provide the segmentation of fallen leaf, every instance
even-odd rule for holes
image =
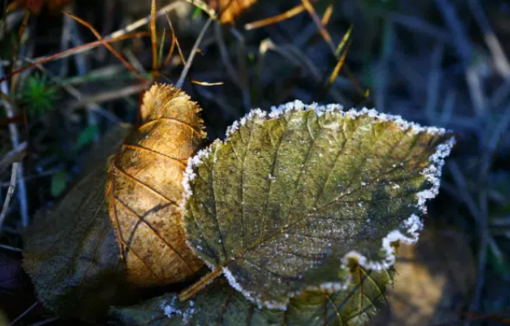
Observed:
[[[205,135],[199,114],[200,108],[182,91],[167,85],[154,85],[145,95],[141,110],[142,124],[130,134],[111,162],[107,193],[110,217],[116,229],[118,242],[120,243],[120,255],[127,267],[127,276],[129,283],[142,286],[161,285],[183,281],[201,268],[203,263],[195,257],[186,244],[181,222],[179,203],[182,197],[182,180],[187,161],[202,145]]]
[[[250,7],[258,1],[256,0],[209,0],[208,3],[210,8],[214,9],[218,14],[220,20],[222,24],[233,24],[238,16],[244,11]]]
[[[393,271],[368,272],[358,267],[352,275],[354,281],[350,286],[342,291],[331,293],[324,291],[309,291],[291,299],[288,309],[284,311],[257,307],[240,293],[236,291],[223,279],[218,280],[209,288],[190,301],[180,303],[176,295],[171,294],[152,299],[137,305],[125,308],[117,307],[110,310],[110,315],[117,325],[176,326],[213,325],[234,326],[299,325],[314,326],[343,325],[358,326],[365,325],[370,318],[377,313],[378,309],[386,304],[385,292],[386,284],[391,283],[393,276]]]
[[[24,236],[24,254],[23,267],[30,276],[35,287],[39,300],[47,307],[64,316],[80,316],[86,319],[102,314],[108,305],[116,303],[128,289],[125,278],[125,269],[119,258],[115,231],[109,220],[104,190],[106,186],[107,167],[105,166],[91,173],[75,186],[53,212],[45,215],[41,214],[35,218]]]
[[[185,179],[184,225],[188,242],[195,253],[216,273],[221,270],[232,286],[254,302],[269,308],[285,309],[290,298],[309,288],[337,290],[346,285],[344,265],[354,260],[368,270],[381,270],[391,266],[395,259],[395,247],[399,242],[414,243],[422,226],[419,215],[425,212],[425,201],[438,193],[441,168],[454,143],[452,136],[442,129],[425,127],[403,121],[400,117],[381,114],[371,110],[343,112],[337,104],[325,107],[307,106],[298,101],[276,108],[269,115],[257,109],[231,127],[224,142],[217,141],[190,159]],[[198,290],[193,287],[179,298],[184,299]]]
[[[102,158],[99,166],[72,189],[53,212],[35,220],[25,235],[24,267],[34,283],[39,299],[47,306],[63,316],[79,316],[85,319],[91,319],[102,314],[109,305],[127,300],[137,287],[179,282],[190,276],[204,264],[186,246],[177,203],[182,196],[182,177],[187,160],[200,146],[205,135],[198,114],[199,108],[181,91],[169,86],[156,85],[146,93],[141,111],[143,124],[131,132],[108,164],[104,162],[106,155],[116,150],[119,144],[118,139],[130,129],[123,126],[112,129],[111,136],[105,136],[105,144],[95,147],[94,159]]]

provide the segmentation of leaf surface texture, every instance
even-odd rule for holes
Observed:
[[[127,276],[130,283],[143,286],[152,285],[161,285],[183,281],[198,270],[202,265],[185,244],[185,238],[181,223],[179,204],[182,196],[182,180],[187,161],[201,146],[205,135],[199,114],[200,108],[184,92],[171,86],[161,84],[153,86],[145,95],[141,110],[142,124],[130,134],[111,162],[106,196],[111,220],[116,229],[118,241],[120,245],[120,255],[127,267]]]
[[[424,200],[434,197],[438,190],[440,169],[453,144],[452,136],[440,129],[423,127],[405,122],[398,117],[379,114],[372,110],[343,112],[338,106],[316,107],[294,102],[274,110],[269,116],[257,109],[231,127],[225,142],[217,141],[190,161],[185,181],[186,195],[184,221],[188,242],[195,253],[214,269],[222,269],[231,285],[257,304],[272,308],[286,309],[289,298],[307,289],[340,289],[347,280],[344,266],[353,258],[367,269],[382,270],[394,263],[394,242],[414,242],[422,225],[418,215],[425,211]]]
[[[365,325],[371,317],[377,313],[379,307],[386,304],[385,294],[386,284],[392,281],[393,271],[369,272],[358,266],[352,276],[354,280],[348,288],[340,292],[330,293],[323,291],[309,291],[291,299],[288,309],[284,311],[257,307],[238,292],[231,288],[224,279],[218,281],[191,301],[179,303],[175,295],[171,294],[149,300],[141,304],[125,308],[115,308],[110,311],[110,315],[118,325],[176,326],[185,325],[195,326],[202,325],[235,326],[264,326],[275,325],[297,326],[301,325],[312,326],[343,325],[356,326]]]

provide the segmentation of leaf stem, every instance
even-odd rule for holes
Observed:
[[[222,266],[216,267],[213,271],[207,274],[197,282],[188,288],[181,292],[178,296],[180,302],[184,302],[188,300],[214,281],[217,278],[222,275],[223,271]]]

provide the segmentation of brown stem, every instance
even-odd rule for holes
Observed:
[[[221,266],[214,268],[216,269],[206,275],[197,282],[182,292],[178,295],[179,301],[184,302],[188,300],[194,296],[217,278],[222,275],[223,270]]]

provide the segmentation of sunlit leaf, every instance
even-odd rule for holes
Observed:
[[[149,300],[136,306],[112,309],[110,315],[118,325],[176,326],[183,325],[216,325],[229,326],[304,325],[308,326],[347,325],[353,326],[364,325],[377,311],[380,306],[386,303],[385,292],[386,284],[391,282],[393,271],[369,272],[359,267],[354,270],[352,284],[346,289],[340,292],[330,293],[323,291],[309,291],[291,299],[288,309],[284,311],[259,308],[228,285],[225,280],[218,280],[205,291],[190,301],[180,303],[175,295],[167,295]]]
[[[112,147],[107,152],[111,153],[119,148],[106,165],[104,148],[100,145],[93,156],[102,162],[90,161],[100,166],[86,177],[67,195],[53,212],[34,221],[25,238],[24,265],[34,284],[39,298],[44,305],[65,316],[93,317],[99,315],[110,305],[126,299],[132,288],[181,282],[195,272],[204,264],[186,247],[178,203],[182,196],[182,180],[187,160],[200,146],[205,135],[202,129],[198,106],[181,91],[169,86],[156,85],[146,93],[141,111],[142,124],[130,133],[126,140],[120,143],[105,136],[105,143]],[[113,137],[125,138],[127,128],[120,128],[120,135],[116,129]]]
[[[271,308],[285,309],[290,298],[309,288],[339,289],[346,283],[344,267],[352,258],[368,270],[380,270],[391,266],[395,259],[395,247],[398,242],[414,243],[422,226],[419,216],[425,212],[425,201],[438,193],[441,167],[454,142],[452,136],[442,129],[421,127],[404,121],[399,117],[386,115],[369,110],[343,112],[337,104],[321,107],[294,102],[273,110],[269,116],[257,109],[232,126],[225,142],[217,141],[190,160],[185,180],[184,224],[188,241],[194,252],[216,271],[221,270],[232,286],[256,303]]]
[[[219,14],[219,18],[222,23],[234,23],[235,19],[244,11],[250,7],[259,0],[207,0],[209,6],[213,9]]]
[[[145,95],[141,110],[142,124],[130,134],[111,162],[107,194],[110,217],[116,230],[122,258],[127,267],[127,276],[130,283],[144,286],[179,282],[194,274],[204,264],[195,257],[186,244],[181,222],[179,203],[182,197],[182,180],[188,158],[196,152],[202,144],[205,135],[199,115],[200,108],[181,90],[165,85],[155,85]]]

